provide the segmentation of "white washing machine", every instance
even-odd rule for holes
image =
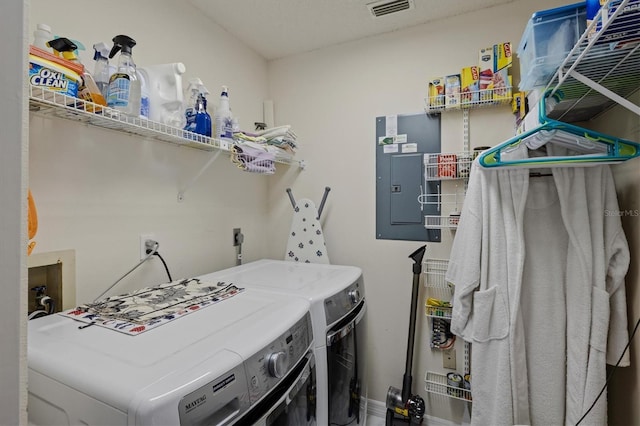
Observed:
[[[367,396],[366,358],[366,308],[363,278],[361,268],[349,266],[303,263],[264,259],[205,275],[208,280],[219,279],[249,288],[258,288],[278,293],[300,296],[310,302],[314,337],[317,372],[317,419],[319,425],[360,425],[366,423]]]
[[[30,425],[231,425],[260,424],[315,425],[315,364],[309,303],[301,298],[248,288],[234,296],[134,336],[94,325],[87,327],[78,321],[56,314],[32,320],[28,325],[28,415]]]

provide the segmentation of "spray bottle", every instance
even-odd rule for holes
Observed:
[[[184,112],[185,117],[185,121],[184,130],[195,133],[196,129],[196,119],[198,96],[200,87],[204,85],[199,78],[194,78],[189,80],[189,84],[187,89]]]
[[[83,67],[82,82],[78,89],[78,97],[86,101],[101,105],[106,106],[106,101],[95,81],[92,75]],[[60,38],[51,40],[46,44],[52,48],[56,56],[61,56],[65,59],[75,63],[80,64],[78,58],[75,53],[77,46],[74,42],[66,38]],[[94,112],[93,106],[87,104],[87,110]]]
[[[135,64],[132,58],[132,49],[136,44],[135,40],[125,35],[117,35],[112,40],[114,44],[109,55],[110,60],[120,51],[120,55],[117,69],[115,73],[110,77],[107,103],[109,107],[120,111],[127,115],[134,117],[138,117],[140,113],[141,101],[141,86],[136,74]]]
[[[94,51],[95,66],[93,75],[95,82],[106,101],[108,94],[109,76],[109,69],[108,56],[110,51],[108,47],[104,42],[101,42],[93,45]]]
[[[222,90],[218,107],[214,115],[215,119],[215,138],[232,138],[232,116],[230,108],[227,86],[222,86]]]
[[[211,117],[207,110],[207,103],[206,96],[209,92],[204,85],[200,84],[198,88],[198,94],[196,108],[196,120],[195,132],[206,136],[211,137],[212,135],[212,126]]]

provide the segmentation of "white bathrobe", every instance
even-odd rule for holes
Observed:
[[[543,425],[574,425],[592,404],[606,381],[606,363],[615,364],[628,341],[624,279],[629,263],[629,251],[619,218],[617,198],[609,166],[552,169],[553,177],[530,178],[528,169],[484,169],[474,162],[462,214],[453,245],[446,279],[455,285],[451,331],[472,344],[472,425],[538,424]],[[606,392],[581,425],[606,425]],[[629,366],[628,351],[620,365]]]

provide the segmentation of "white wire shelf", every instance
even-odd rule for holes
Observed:
[[[469,152],[456,152],[452,153],[432,153],[424,155],[425,180],[430,181],[445,180],[466,179],[469,177],[471,165],[473,158],[473,153]]]
[[[452,307],[445,307],[425,305],[425,316],[433,318],[440,318],[448,320],[451,320],[452,316]]]
[[[459,215],[440,216],[434,215],[424,215],[424,225],[426,229],[449,229],[453,230],[457,229],[459,221]]]
[[[445,277],[446,272],[448,268],[449,260],[447,259],[426,259],[423,263],[424,267],[425,281],[425,285],[429,287],[450,288],[446,282]]]
[[[123,114],[116,110],[49,90],[29,85],[29,104],[30,112],[47,117],[55,117],[88,124],[98,127],[119,131],[191,148],[207,151],[218,151],[230,154],[234,145],[234,140],[229,140],[212,138],[139,117],[131,117]],[[265,174],[271,174],[276,170],[268,167],[268,163],[264,161],[243,169],[249,171]],[[271,163],[288,164],[297,164],[301,169],[305,167],[305,161],[276,157],[267,161]]]
[[[425,391],[432,394],[440,395],[459,400],[470,402],[472,398],[471,390],[464,387],[464,381],[460,383],[462,387],[453,386],[448,384],[446,375],[430,371],[426,371],[425,376]]]
[[[640,107],[626,99],[640,87],[640,0],[609,0],[600,10],[591,24],[587,28],[547,86],[552,92],[561,91],[564,96],[563,100],[548,113],[548,117],[568,122],[575,122],[588,120],[618,104],[640,115]]]
[[[217,149],[228,151],[228,144],[221,144],[220,140],[211,138],[142,118],[127,116],[116,110],[49,90],[29,85],[29,91],[30,111],[45,116],[56,117],[89,124],[99,127],[135,134],[144,137],[148,137],[175,144],[208,151]]]
[[[427,97],[425,99],[425,110],[428,114],[460,110],[492,107],[511,104],[512,100],[512,86],[508,86],[498,89],[485,89],[463,93],[455,95],[442,95]],[[454,97],[454,101],[449,105],[445,105],[445,96]]]

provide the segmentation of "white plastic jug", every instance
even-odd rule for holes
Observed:
[[[186,71],[186,67],[182,62],[175,63],[161,64],[137,68],[147,83],[149,100],[149,119],[158,122],[175,127],[182,128],[182,123],[184,118],[182,109],[183,101],[183,93],[182,76]]]

